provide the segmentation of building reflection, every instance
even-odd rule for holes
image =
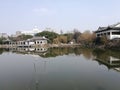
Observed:
[[[80,55],[82,50],[79,48],[72,48],[68,47],[60,48],[56,48],[42,47],[37,48],[31,47],[27,48],[29,47],[24,48],[26,47],[20,47],[18,48],[9,48],[9,52],[10,51],[14,53],[18,53],[26,55],[28,55],[28,54],[36,57],[40,56],[46,58],[59,56],[72,54],[79,55]]]
[[[22,54],[26,55],[30,54],[28,55],[37,56],[45,55],[47,53],[48,49],[47,47],[41,47],[37,48],[31,47],[27,48],[23,47],[18,47],[20,48],[9,48],[9,51]]]
[[[101,64],[107,66],[108,69],[113,69],[119,72],[120,72],[120,59],[119,55],[116,55],[118,54],[114,52],[110,53],[112,52],[107,53],[109,52],[104,52],[100,54],[96,54],[96,57],[95,55],[94,60],[98,61],[101,66]]]

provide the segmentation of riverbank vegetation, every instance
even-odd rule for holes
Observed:
[[[120,46],[120,40],[115,40],[117,39],[112,40],[108,40],[107,38],[103,36],[104,37],[96,37],[95,33],[93,32],[89,32],[91,31],[87,30],[81,33],[79,30],[75,29],[71,32],[65,33],[62,32],[62,30],[60,34],[53,31],[43,31],[39,33],[38,32],[35,36],[40,37],[44,37],[43,36],[47,38],[48,38],[48,43],[56,45],[65,45],[67,44],[72,45],[76,44],[82,46],[82,47],[93,48],[106,48],[110,49],[108,48],[116,49],[117,47],[117,50]],[[0,38],[0,44],[4,44],[4,42],[8,40],[8,39],[13,41],[26,40],[31,38],[34,37],[34,36],[28,35],[20,35],[16,37],[10,37],[10,36],[7,38]]]

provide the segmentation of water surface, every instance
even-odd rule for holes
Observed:
[[[25,48],[19,49],[0,49],[0,90],[120,90],[120,53],[116,51],[109,51],[111,50],[104,51],[87,49],[75,48],[62,48],[42,49],[31,49],[29,50]]]

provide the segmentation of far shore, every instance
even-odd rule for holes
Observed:
[[[58,47],[62,48],[69,47],[73,48],[78,47],[85,48],[98,49],[104,50],[107,49],[118,50],[119,51],[120,50],[117,46],[111,47],[110,47],[103,45],[94,45],[90,46],[92,45],[88,46],[90,45],[85,46],[87,45],[75,44],[47,44],[45,45],[41,45],[27,46],[23,46],[11,45],[13,46],[9,45],[0,45],[0,48],[42,48],[40,47],[47,48],[60,48]]]
[[[44,47],[48,47],[52,48],[57,47],[78,47],[79,46],[80,48],[81,44],[46,44],[48,45],[35,46],[30,46],[35,48]],[[20,47],[16,45],[10,46],[12,45],[0,45],[0,48],[13,48],[17,47],[15,48]],[[23,47],[25,46],[20,46]],[[28,47],[29,47],[29,46],[28,45]]]

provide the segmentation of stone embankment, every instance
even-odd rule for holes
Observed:
[[[80,47],[82,45],[78,44],[49,44],[49,47],[53,47],[51,48],[56,47],[75,47],[79,46]]]
[[[48,45],[44,45],[40,46],[42,45],[32,46],[33,47],[45,47],[43,46],[52,48],[55,47],[80,47],[82,45],[78,44],[46,44]],[[10,46],[12,45],[0,45],[0,48],[8,48],[19,47],[15,45]],[[24,47],[24,46],[23,45],[23,47]]]

